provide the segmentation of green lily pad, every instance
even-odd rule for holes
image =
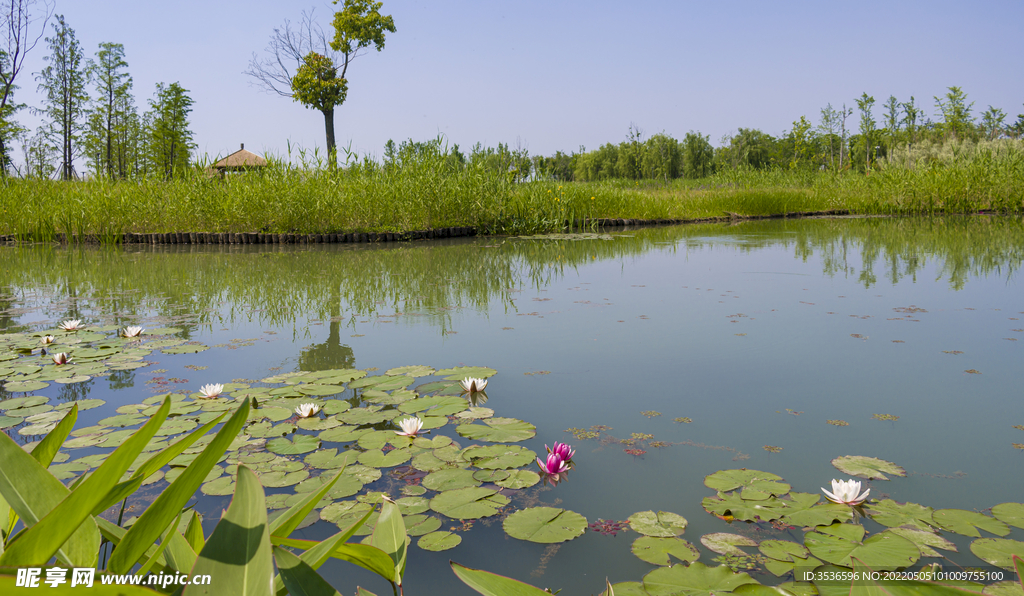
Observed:
[[[494,375],[498,372],[493,369],[485,367],[474,367],[464,366],[439,370],[434,373],[435,376],[444,376],[449,380],[454,380],[458,381],[467,377],[480,378],[487,378]]]
[[[503,528],[509,536],[522,540],[541,543],[557,543],[571,540],[583,534],[587,526],[587,519],[579,514],[565,509],[550,507],[532,507],[515,512],[508,516],[503,523]]]
[[[96,408],[106,404],[105,400],[93,398],[88,399],[80,399],[80,400],[64,402],[56,406],[55,409],[63,411],[68,410],[72,407],[77,404],[79,411],[82,411]]]
[[[726,566],[708,567],[698,561],[687,565],[679,564],[667,567],[659,567],[643,577],[643,588],[649,596],[696,595],[730,593],[743,584],[754,584],[758,583],[745,573],[734,573]]]
[[[860,456],[842,456],[832,460],[832,465],[844,473],[869,479],[888,480],[887,474],[903,477],[907,474],[903,468],[891,462],[872,457]]]
[[[282,437],[294,433],[296,429],[296,425],[289,423],[282,423],[274,425],[267,421],[262,421],[248,426],[242,431],[251,437],[262,438]]]
[[[978,557],[992,565],[1010,570],[1014,570],[1013,558],[1014,554],[1024,560],[1024,542],[1015,540],[990,538],[982,538],[972,542],[969,549]]]
[[[536,427],[532,424],[514,418],[492,418],[484,420],[484,424],[462,424],[455,429],[459,435],[470,439],[501,443],[522,441],[534,437],[536,433]]]
[[[781,482],[782,478],[774,474],[755,470],[739,469],[723,470],[707,476],[704,481],[705,485],[720,492],[728,492],[742,487],[741,496],[744,500],[765,500],[773,495],[781,496],[787,493],[792,488],[788,484]]]
[[[492,417],[494,414],[494,410],[489,408],[473,406],[464,411],[457,413],[456,416],[461,419],[471,420],[476,419],[483,419]]]
[[[422,486],[428,489],[440,492],[481,485],[479,480],[475,479],[472,471],[463,469],[443,469],[443,470],[432,472],[422,479]]]
[[[371,505],[354,501],[336,501],[323,508],[320,512],[320,516],[323,520],[334,523],[341,528],[346,528],[355,522],[372,509]]]
[[[710,533],[702,536],[700,540],[703,545],[710,550],[720,554],[740,556],[745,556],[748,554],[736,547],[741,546],[754,547],[758,544],[753,540],[747,537],[741,535],[728,533]]]
[[[426,472],[431,472],[460,467],[459,464],[452,463],[441,459],[430,452],[425,453],[421,453],[413,457],[411,465],[418,470]]]
[[[338,394],[345,390],[337,385],[302,384],[298,385],[294,388],[304,395],[311,396],[328,396]]]
[[[410,365],[391,369],[385,372],[385,375],[394,376],[401,375],[405,375],[413,377],[419,377],[435,374],[435,369],[429,366],[421,365]]]
[[[375,449],[359,454],[358,461],[363,465],[376,468],[389,467],[400,465],[411,459],[411,453],[406,449],[396,449],[386,452]]]
[[[677,537],[664,537],[642,536],[634,541],[631,548],[632,553],[643,561],[656,565],[663,566],[671,565],[675,561],[690,563],[697,560],[700,555],[699,551],[687,541]]]
[[[189,354],[201,352],[209,349],[209,346],[198,344],[187,344],[164,348],[161,351],[166,354]]]
[[[18,417],[0,416],[0,429],[4,429],[13,427],[24,422],[24,418]]]
[[[482,469],[508,469],[521,467],[532,463],[537,457],[537,453],[521,446],[509,445],[490,445],[488,446],[475,446],[468,448],[464,453],[464,457],[470,461],[473,466]]]
[[[461,543],[462,539],[460,535],[445,531],[436,531],[423,535],[417,542],[417,546],[423,550],[432,551],[443,551],[453,548]]]
[[[1024,504],[1018,503],[1003,503],[992,507],[992,513],[995,518],[1009,525],[1019,528],[1024,528]]]
[[[419,385],[414,390],[422,395],[425,395],[439,391],[455,386],[459,386],[459,384],[455,382],[443,381],[434,381]]]
[[[884,526],[891,527],[912,526],[921,530],[929,531],[935,523],[933,519],[933,509],[913,503],[902,504],[890,499],[886,499],[869,504],[867,513],[875,521]]]
[[[484,483],[490,482],[495,483],[500,480],[503,480],[509,477],[511,472],[507,470],[479,470],[473,473],[473,477],[477,480]]]
[[[361,396],[363,401],[380,405],[398,405],[417,398],[416,392],[405,390],[396,390],[390,393],[374,389],[368,389],[363,391]]]
[[[25,381],[9,381],[4,384],[4,389],[7,391],[12,393],[37,391],[45,388],[49,386],[49,383],[33,380],[27,380]]]
[[[810,555],[809,551],[802,545],[789,541],[769,539],[761,542],[757,545],[760,552],[767,557],[778,560],[785,561],[801,561],[807,559]]]
[[[20,417],[25,418],[52,411],[54,407],[43,403],[42,405],[29,406],[8,410],[6,415],[13,417]]]
[[[468,406],[467,401],[459,397],[445,396],[430,396],[428,397],[423,397],[401,403],[398,407],[399,410],[407,414],[414,414],[422,412],[428,415],[439,416],[445,416],[454,414],[465,410]]]
[[[23,397],[7,399],[7,400],[0,401],[0,410],[12,410],[25,407],[30,407],[45,404],[49,401],[49,398],[42,396],[27,396]]]
[[[73,376],[54,378],[54,382],[62,384],[73,384],[88,381],[93,378],[88,375],[73,375]]]
[[[856,559],[874,570],[891,570],[912,566],[919,558],[921,554],[913,542],[887,531],[872,535],[862,542],[865,530],[862,526],[850,524],[835,523],[829,526],[819,526],[816,531],[808,533],[805,537],[805,545],[814,556],[822,560],[839,565],[846,566],[852,565],[852,559]]]
[[[391,441],[394,441],[400,437],[394,431],[386,430],[375,430],[359,437],[357,442],[360,447],[367,450],[378,450],[382,448]],[[408,440],[403,437],[402,440]]]
[[[508,503],[507,498],[497,494],[497,490],[478,487],[468,487],[444,492],[431,499],[430,506],[432,510],[455,519],[474,519],[498,514],[498,509]]]
[[[513,470],[506,478],[495,481],[498,486],[510,489],[521,489],[533,486],[540,481],[540,475],[532,470]]]
[[[319,435],[322,441],[343,443],[356,441],[364,435],[373,432],[373,428],[358,428],[355,426],[342,426],[320,432]]]
[[[342,425],[342,422],[333,417],[324,418],[312,417],[307,418],[299,418],[296,424],[301,429],[313,431],[320,431],[338,427]]]
[[[1010,533],[1009,527],[1001,521],[976,512],[956,509],[942,509],[934,512],[933,517],[936,524],[943,529],[967,536],[980,537],[979,529],[984,530],[998,536],[1004,536]]]
[[[645,536],[666,537],[672,537],[683,533],[688,522],[684,517],[674,513],[660,511],[656,513],[652,511],[636,512],[628,518],[631,529]]]
[[[405,525],[407,534],[412,537],[421,536],[437,530],[441,527],[441,520],[437,517],[415,514],[403,518]]]
[[[425,494],[426,489],[421,486],[417,485],[407,485],[402,487],[401,492],[403,495],[410,496],[419,496]]]
[[[420,437],[416,437],[413,442],[413,447],[424,449],[436,449],[446,447],[452,443],[451,438],[443,435],[440,435],[432,438]]]
[[[409,496],[400,498],[395,501],[403,515],[408,516],[419,514],[429,510],[429,499],[419,496]]]
[[[280,487],[293,486],[304,480],[309,476],[309,472],[305,470],[289,471],[275,471],[259,474],[260,484],[266,487]]]
[[[920,551],[922,556],[929,557],[939,557],[943,555],[934,550],[935,548],[957,552],[956,545],[935,532],[911,527],[898,527],[888,530],[891,532],[913,542]]]
[[[786,504],[782,501],[774,497],[763,501],[750,501],[742,499],[738,493],[719,493],[715,496],[705,497],[702,501],[702,507],[710,513],[725,519],[735,519],[745,521],[759,520],[764,521],[772,521],[780,519],[787,509]]]
[[[337,448],[332,448],[328,449],[321,449],[316,451],[305,457],[304,461],[308,465],[314,468],[327,470],[341,468],[345,466],[347,460],[351,460],[352,456],[347,453],[338,454]]]
[[[376,424],[386,420],[390,420],[398,416],[401,412],[394,410],[381,410],[381,406],[369,406],[367,407],[355,408],[339,414],[336,417],[347,424],[358,425]]]
[[[271,439],[266,443],[267,450],[273,453],[281,455],[293,455],[307,453],[315,450],[320,446],[320,442],[319,438],[308,435],[296,435],[293,440],[283,437]]]
[[[200,487],[200,491],[207,495],[218,496],[230,495],[235,492],[236,484],[234,476],[223,476],[205,483]]]

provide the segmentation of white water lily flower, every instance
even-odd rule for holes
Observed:
[[[200,397],[205,398],[213,398],[217,397],[222,393],[224,388],[223,384],[208,384],[201,387],[199,391]]]
[[[55,364],[60,365],[66,364],[70,361],[71,357],[66,353],[62,352],[58,353],[52,355],[52,359]]]
[[[423,422],[418,416],[401,420],[397,424],[403,431],[394,431],[397,435],[413,437],[417,435],[422,430]]]
[[[50,335],[45,335],[47,336],[42,337],[40,341],[42,344],[46,345],[54,343],[56,338],[54,336]]]
[[[865,490],[863,494],[858,495],[861,487],[861,482],[853,480],[844,481],[832,479],[832,493],[823,488],[821,489],[829,500],[835,503],[856,506],[864,502],[870,491],[870,489]]]
[[[479,379],[471,377],[467,377],[460,382],[464,392],[475,393],[484,391],[487,385],[487,381],[484,379]]]
[[[139,337],[144,330],[141,326],[130,326],[123,329],[122,334],[124,337],[129,338]]]
[[[301,418],[308,418],[318,414],[321,408],[317,405],[313,403],[304,403],[296,407],[294,411]]]
[[[75,331],[83,328],[82,321],[80,320],[67,320],[62,322],[57,326],[60,328],[67,331]]]

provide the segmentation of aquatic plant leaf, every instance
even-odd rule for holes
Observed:
[[[532,507],[517,511],[506,518],[503,523],[503,528],[509,536],[522,540],[541,543],[556,543],[571,540],[583,534],[587,526],[587,519],[579,514],[569,510],[551,507]]]
[[[456,387],[460,386],[458,382],[443,381],[434,381],[419,385],[415,389],[415,391],[422,395],[425,395],[446,389],[454,386]]]
[[[432,551],[441,551],[448,550],[455,547],[461,543],[462,539],[460,535],[446,531],[436,531],[423,535],[417,542],[417,546],[423,550]]]
[[[401,492],[403,495],[410,496],[416,496],[423,495],[427,490],[421,486],[417,485],[410,485],[402,486]]]
[[[715,496],[705,497],[702,501],[702,507],[708,512],[725,519],[736,519],[744,521],[752,521],[756,520],[771,521],[780,519],[785,512],[787,508],[784,502],[774,497],[761,501],[751,501],[745,500],[735,493],[719,493]]]
[[[656,565],[663,566],[671,565],[674,561],[690,563],[697,560],[700,555],[699,551],[687,541],[677,537],[664,537],[642,536],[633,541],[631,552],[643,561]]]
[[[957,552],[955,544],[933,531],[924,530],[910,527],[896,527],[888,530],[893,533],[909,540],[917,546],[922,556],[929,557],[939,557],[943,555],[932,549],[935,548]]]
[[[333,417],[324,418],[312,417],[307,418],[299,418],[296,424],[301,429],[313,431],[321,431],[342,426],[342,422]]]
[[[921,530],[930,531],[935,524],[933,517],[933,509],[913,503],[899,503],[890,499],[886,499],[867,504],[867,513],[873,520],[882,525],[890,527],[912,526]]]
[[[423,365],[411,365],[391,369],[385,372],[385,375],[394,376],[401,375],[405,375],[413,377],[420,377],[434,374],[436,370],[432,367]]]
[[[0,401],[0,410],[8,410],[6,411],[46,404],[49,400],[49,398],[42,396],[26,396],[24,397],[16,398]]]
[[[842,456],[832,460],[833,466],[847,474],[869,479],[888,480],[886,473],[902,477],[906,475],[905,469],[893,463],[876,458],[863,456]]]
[[[386,452],[375,449],[360,454],[358,458],[358,462],[366,466],[378,468],[387,467],[392,467],[403,464],[411,459],[411,453],[406,449],[396,449]]]
[[[413,441],[413,446],[417,448],[426,449],[436,449],[446,447],[452,443],[451,438],[443,435],[440,435],[432,438],[416,437]]]
[[[494,489],[490,489],[479,487],[468,487],[444,492],[431,499],[430,506],[434,511],[455,519],[473,519],[495,515],[501,505],[489,499],[498,492]]]
[[[406,517],[404,521],[408,535],[413,537],[420,536],[436,531],[441,527],[441,519],[431,516],[414,514]]]
[[[874,569],[889,570],[912,566],[920,557],[920,552],[912,542],[887,530],[862,540],[865,532],[864,527],[852,524],[834,523],[829,526],[820,526],[805,536],[805,545],[814,556],[822,560],[839,565],[848,566],[852,565],[852,559],[856,559]]]
[[[309,466],[320,469],[331,469],[344,468],[349,457],[347,453],[338,454],[337,448],[331,448],[329,449],[321,449],[316,451],[305,457],[304,462]]]
[[[394,410],[381,410],[381,406],[371,406],[367,407],[355,408],[339,414],[336,417],[347,424],[357,425],[376,424],[386,420],[390,420],[398,416],[401,412]]]
[[[741,497],[746,500],[765,500],[773,495],[781,496],[787,493],[792,488],[788,484],[781,482],[782,478],[774,474],[755,470],[739,469],[718,471],[706,477],[703,484],[719,492],[726,492],[742,488]]]
[[[466,377],[485,378],[495,375],[497,371],[493,369],[485,367],[475,367],[463,366],[439,370],[434,373],[435,376],[445,376],[447,380],[451,380],[460,381]]]
[[[320,441],[318,437],[307,435],[295,435],[294,440],[284,437],[280,437],[269,440],[266,445],[267,450],[278,455],[294,455],[312,452],[320,446]]]
[[[471,462],[473,466],[482,469],[506,469],[517,468],[532,463],[537,457],[536,452],[517,445],[491,445],[489,446],[472,446],[464,451],[463,456]]]
[[[1019,528],[1024,528],[1024,504],[1018,503],[1003,503],[992,507],[992,513],[995,518],[1009,525]]]
[[[341,595],[308,564],[290,551],[275,545],[272,550],[282,583],[290,594],[300,594],[312,596],[339,596]]]
[[[178,346],[163,348],[161,351],[166,354],[188,354],[201,352],[209,349],[209,346],[198,344],[187,344]]]
[[[628,518],[631,529],[646,536],[665,537],[672,537],[683,533],[688,522],[684,517],[674,513],[660,511],[656,513],[652,511],[636,512]]]
[[[804,546],[794,542],[789,541],[769,539],[770,540],[764,540],[757,544],[759,551],[767,557],[781,561],[788,561],[793,562],[806,560],[810,555],[809,551]]]
[[[470,439],[494,442],[517,442],[526,440],[536,435],[536,427],[532,424],[520,420],[509,418],[491,418],[483,420],[484,424],[463,424],[456,427],[456,431],[459,435]]]
[[[504,488],[515,489],[521,489],[533,486],[539,482],[541,478],[539,474],[531,470],[514,470],[506,478],[495,481],[495,484]]]
[[[741,535],[728,533],[713,533],[704,535],[699,539],[703,545],[710,550],[720,554],[742,556],[746,556],[748,554],[736,547],[743,546],[752,547],[757,546],[757,542],[751,539]]]
[[[322,509],[320,513],[321,519],[334,523],[342,527],[348,527],[352,522],[361,518],[368,512],[372,511],[373,507],[366,503],[360,503],[356,501],[335,501]],[[349,520],[347,524],[345,520]]]
[[[468,407],[468,403],[463,398],[448,396],[429,396],[407,401],[399,405],[398,408],[401,412],[408,414],[413,414],[422,412],[428,415],[437,416],[445,416],[457,413],[464,410]]]
[[[488,596],[496,595],[509,596],[550,596],[550,592],[545,591],[511,578],[485,571],[466,567],[450,560],[451,569],[461,581],[479,593]]]
[[[344,471],[344,474],[352,476],[358,479],[365,484],[373,483],[383,475],[379,469],[359,464],[354,464],[346,467]]]
[[[236,482],[234,476],[224,476],[211,480],[201,485],[200,490],[203,494],[215,496],[221,496],[233,494],[236,488]]]
[[[429,510],[429,499],[418,496],[409,496],[400,498],[395,501],[403,515],[409,516],[419,514]]]
[[[366,389],[361,393],[361,398],[366,402],[382,405],[397,405],[411,400],[417,398],[416,393],[408,390],[396,390],[389,394],[389,393],[375,389]]]
[[[311,396],[328,396],[335,395],[345,390],[341,386],[335,385],[305,384],[295,385],[295,389],[304,395]]]
[[[335,442],[344,443],[358,440],[363,435],[373,432],[373,428],[358,428],[355,426],[341,426],[318,433],[321,440],[328,442]]]
[[[679,564],[655,569],[643,577],[643,589],[651,596],[668,596],[680,594],[693,594],[728,593],[745,584],[757,584],[747,573],[735,573],[726,566],[708,567],[698,561],[687,565]]]
[[[422,486],[428,489],[440,492],[474,486],[478,486],[482,483],[474,478],[474,474],[471,470],[459,469],[446,469],[429,473],[422,481]]]
[[[284,423],[273,425],[268,421],[264,421],[247,426],[243,432],[251,437],[262,438],[282,437],[295,432],[296,426],[290,423]]]
[[[280,487],[293,486],[304,480],[309,476],[309,472],[305,470],[300,470],[291,472],[279,471],[273,471],[259,475],[260,482],[265,487]]]
[[[933,518],[936,524],[943,529],[971,537],[980,537],[979,529],[1000,536],[1008,535],[1011,529],[1001,521],[977,512],[955,509],[942,509],[934,511]]]
[[[7,381],[4,385],[5,390],[12,393],[37,391],[45,388],[49,386],[49,383],[41,381],[31,380],[27,380],[25,381]]]
[[[459,418],[468,420],[489,418],[494,415],[494,410],[489,408],[473,406],[455,415]]]
[[[835,521],[847,521],[853,517],[853,512],[849,506],[830,503],[817,503],[811,506],[795,505],[792,501],[779,500],[786,507],[779,518],[781,522],[800,527],[814,527],[820,525],[828,525]]]
[[[325,415],[336,415],[351,409],[351,404],[346,401],[338,399],[332,399],[330,400],[325,400],[322,409]]]

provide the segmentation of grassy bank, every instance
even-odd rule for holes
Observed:
[[[867,214],[916,214],[1024,211],[1024,141],[1003,141],[978,145],[951,144],[900,154],[868,174],[777,170],[729,170],[699,180],[572,182],[539,181],[514,183],[511,176],[489,168],[458,165],[439,147],[384,165],[366,159],[339,172],[277,163],[261,172],[213,179],[198,171],[169,182],[154,180],[118,181],[99,179],[71,182],[8,179],[0,183],[0,234],[48,240],[58,233],[112,239],[127,233],[203,232],[337,233],[342,232],[396,232],[460,226],[476,227],[481,233],[533,233],[563,229],[565,222],[602,218],[655,219],[694,219],[729,214],[760,215],[840,209]]]

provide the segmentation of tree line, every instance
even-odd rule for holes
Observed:
[[[61,14],[53,17],[51,34],[43,40],[49,53],[45,56],[46,66],[34,76],[43,95],[42,105],[28,108],[44,120],[35,132],[19,124],[13,117],[27,106],[14,100],[21,78],[24,56],[42,39],[42,31],[33,40],[32,26],[41,21],[44,32],[52,14],[51,4],[30,0],[9,0],[2,5],[6,27],[6,46],[0,49],[0,176],[16,175],[24,177],[73,179],[81,175],[74,168],[75,159],[82,157],[93,175],[119,179],[146,177],[171,178],[187,169],[195,145],[189,121],[193,100],[179,82],[158,83],[146,110],[140,112],[133,93],[133,79],[129,73],[123,44],[101,42],[93,57],[87,57],[72,28]],[[16,163],[11,151],[19,143],[24,152],[24,163]],[[42,14],[32,14],[32,9],[42,9]]]
[[[901,157],[911,160],[914,146],[927,142],[996,140],[1001,138],[1018,139],[1024,137],[1024,113],[1011,124],[1005,111],[990,106],[977,117],[965,91],[954,85],[943,95],[934,97],[936,120],[929,118],[913,96],[903,103],[891,95],[882,105],[881,122],[875,115],[875,98],[865,93],[854,101],[855,109],[844,104],[837,110],[830,104],[821,109],[819,122],[816,126],[804,116],[793,122],[791,129],[777,136],[752,128],[739,128],[736,133],[723,137],[719,147],[712,147],[708,136],[691,130],[681,141],[661,132],[645,139],[641,129],[631,124],[627,139],[617,144],[608,143],[595,150],[569,153],[557,152],[553,156],[531,158],[535,176],[560,180],[647,179],[702,178],[720,170],[781,168],[797,170],[868,171],[881,159]]]

